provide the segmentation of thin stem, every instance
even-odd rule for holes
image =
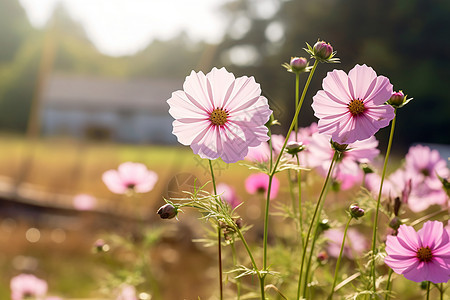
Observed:
[[[373,291],[376,295],[376,281],[375,262],[376,252],[375,254],[376,246],[376,241],[378,225],[378,220],[379,210],[381,199],[382,189],[386,172],[389,157],[391,149],[396,121],[396,117],[397,109],[394,109],[394,117],[392,121],[391,126],[390,135],[387,150],[383,167],[382,175],[381,180],[380,187],[377,200],[377,205],[375,213],[375,218],[373,228],[372,251],[372,265],[371,267],[373,283]]]
[[[335,271],[334,278],[330,294],[328,298],[330,300],[333,298],[334,291],[335,285],[336,287],[337,277],[338,273],[343,252],[345,243],[345,241],[349,225],[353,217],[351,216],[348,221],[345,228],[344,233],[342,244],[340,250],[339,256],[337,260],[336,265]]]
[[[221,229],[219,224],[219,220],[217,226],[217,232],[218,252],[218,256],[219,276],[220,296],[221,300],[223,299],[223,278],[222,263],[222,259],[221,238]],[[210,169],[212,180],[214,191],[215,196],[217,196],[217,191],[214,173],[211,160],[208,160],[209,162]]]
[[[414,227],[415,226],[429,219],[438,215],[443,212],[448,212],[448,210],[447,209],[443,209],[429,214],[418,219],[411,223],[410,226]]]
[[[302,246],[304,242],[303,237],[303,227],[302,222],[303,224],[302,215],[302,199],[301,190],[302,192],[301,185],[301,170],[299,170],[297,175],[298,193],[298,199],[299,221],[300,235],[302,243]],[[297,165],[300,166],[299,157],[296,153]]]
[[[295,197],[293,189],[293,185],[292,180],[291,171],[289,168],[287,173],[288,177],[289,190],[292,203],[293,214],[296,218],[297,216],[297,206],[295,201]]]
[[[317,68],[318,62],[319,61],[315,61],[308,78],[304,88],[300,99],[299,104],[295,112],[294,117],[292,121],[289,129],[286,136],[285,141],[280,151],[280,154],[283,153],[289,139],[291,133],[298,119],[298,116],[304,100],[307,91],[312,78],[316,68]],[[273,168],[271,168],[271,173],[274,174],[281,158],[281,155],[279,155],[275,163]]]
[[[440,294],[440,300],[443,300],[444,292],[444,285],[442,282],[440,285],[440,290],[439,288]]]
[[[310,248],[308,261],[306,267],[304,278],[305,278],[303,286],[303,298],[307,299],[306,298],[307,290],[308,286],[309,272],[311,267],[313,255],[313,251],[314,251],[318,235],[319,236],[320,232],[319,230],[320,218],[324,203],[324,201],[322,201],[320,205],[316,219],[314,228],[314,232],[311,246]],[[324,200],[326,198],[328,193],[328,189],[326,189],[324,194],[323,196]],[[332,170],[331,173],[332,175],[334,170]],[[333,167],[333,169],[336,165],[336,163]]]
[[[300,267],[298,283],[297,295],[297,299],[300,299],[300,293],[303,271],[304,264],[308,245],[315,218],[318,212],[322,198],[328,184],[333,166],[338,157],[339,153],[338,151],[335,151],[324,184],[320,193],[310,225],[308,229],[308,231],[304,244],[301,262],[301,267]]]
[[[298,105],[283,145],[277,158],[276,162],[272,165],[272,149],[271,152],[270,167],[269,182],[268,186],[265,212],[264,227],[263,253],[263,270],[266,271],[267,269],[267,250],[268,228],[268,218],[269,212],[270,196],[273,178],[276,172],[276,170],[288,141],[291,133],[298,119],[298,116],[301,108],[308,88],[315,70],[319,62],[316,60],[310,73],[307,81],[304,88]],[[261,291],[263,297],[265,275],[259,278],[262,286]]]
[[[237,266],[237,258],[235,246],[234,242],[234,240],[232,244],[231,242],[232,257],[233,261],[233,265],[236,266]],[[240,278],[238,278],[236,279],[237,295],[237,300],[240,300],[241,289],[241,285]]]
[[[299,105],[299,82],[300,74],[298,71],[296,74],[295,97],[295,106],[296,110]],[[298,140],[298,118],[297,121],[295,123],[295,138],[297,142]]]
[[[391,277],[393,273],[393,270],[391,269],[389,269],[387,282],[387,286],[386,288],[387,292],[385,298],[385,300],[388,300],[390,298],[392,286],[391,281]]]
[[[430,281],[428,281],[427,284],[427,289],[426,300],[429,300],[430,292]]]

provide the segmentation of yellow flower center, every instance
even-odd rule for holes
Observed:
[[[216,108],[215,111],[214,109],[210,115],[210,116],[209,120],[215,125],[219,126],[223,126],[227,121],[228,113],[224,110],[220,108]]]
[[[422,262],[427,262],[431,261],[433,256],[432,253],[431,249],[427,246],[428,247],[422,247],[417,250],[417,258]]]
[[[366,109],[362,100],[357,99],[352,99],[348,105],[348,108],[352,115],[355,116],[359,115],[365,111]]]

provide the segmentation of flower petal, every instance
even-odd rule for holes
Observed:
[[[366,99],[368,93],[372,92],[373,88],[372,84],[377,77],[376,72],[372,68],[367,66],[365,65],[356,65],[353,69],[349,71],[348,78],[349,78],[348,82],[350,94],[353,99],[358,99],[362,100]]]
[[[235,78],[233,74],[229,72],[224,68],[218,69],[214,67],[206,76],[208,83],[207,88],[208,86],[208,92],[211,98],[213,99],[214,107],[223,108],[225,104],[228,100],[233,90]]]
[[[338,99],[344,103],[348,103],[352,98],[350,92],[348,88],[348,76],[344,71],[340,70],[333,70],[332,72],[328,72],[327,76],[324,79],[322,85],[323,89],[334,95],[334,100]]]

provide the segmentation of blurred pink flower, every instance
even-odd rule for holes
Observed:
[[[347,74],[341,70],[336,70],[329,72],[323,81],[323,90],[320,90],[313,98],[313,102],[312,106],[315,112],[315,116],[319,118],[318,127],[318,132],[330,136],[334,142],[341,144],[349,144],[354,142],[368,139],[372,136],[381,128],[386,127],[394,117],[394,109],[389,105],[384,104],[391,96],[393,92],[393,88],[389,81],[389,79],[383,76],[378,76],[373,69],[365,65],[357,65]]]
[[[310,166],[309,158],[310,152],[308,145],[309,145],[313,134],[317,132],[317,123],[313,123],[307,127],[299,128],[297,135],[293,131],[289,138],[288,142],[298,142],[302,143],[302,145],[306,146],[304,150],[298,153],[299,157],[300,165],[306,167]],[[274,152],[278,154],[280,152],[285,140],[285,136],[273,134],[272,136],[272,140]],[[291,155],[286,155],[295,163],[296,159],[291,157]]]
[[[219,183],[216,188],[218,195],[220,195],[222,200],[229,204],[232,208],[234,208],[240,204],[241,202],[237,196],[236,192],[235,192],[234,188],[224,183]]]
[[[438,150],[431,150],[428,146],[418,145],[416,146],[410,147],[405,159],[405,168],[407,173],[411,176],[413,185],[422,183],[426,185],[431,189],[442,189],[442,184],[437,175],[446,178],[450,173],[446,161],[440,157]]]
[[[255,194],[259,192],[264,192],[267,197],[267,193],[269,181],[269,177],[267,174],[263,173],[254,173],[256,174],[252,174],[246,179],[245,184],[246,191],[250,194]],[[275,177],[273,177],[270,196],[270,199],[273,199],[277,197],[280,185],[280,184],[279,180]]]
[[[342,153],[340,159],[334,167],[333,175],[333,179],[339,182],[342,190],[348,189],[361,182],[363,177],[363,172],[359,165],[361,163],[370,163],[379,154],[379,150],[377,149],[378,143],[374,135],[366,140],[354,142],[348,145],[348,150]],[[309,147],[310,154],[309,161],[311,167],[316,168],[319,174],[326,176],[334,154],[329,138],[324,135],[316,133],[312,137]]]
[[[251,161],[254,162],[263,163],[269,161],[270,157],[270,150],[269,145],[267,142],[263,142],[258,146],[254,147],[250,147],[248,148],[248,152],[245,158],[245,160]]]
[[[139,193],[144,193],[148,192],[152,190],[158,178],[156,173],[148,169],[144,164],[130,162],[126,162],[119,165],[118,170],[109,170],[103,173],[102,179],[105,184],[111,192],[118,194],[125,194],[130,191],[133,191]]]
[[[405,278],[415,282],[430,281],[434,283],[446,283],[450,278],[450,251],[449,234],[443,227],[443,223],[436,221],[427,221],[417,233],[412,226],[400,225],[397,236],[387,236],[386,247],[387,256],[384,262],[398,274],[403,274]]]
[[[253,77],[242,77],[236,78],[224,68],[219,69],[214,68],[206,75],[201,72],[196,73],[192,71],[183,84],[184,91],[175,91],[167,102],[170,107],[169,112],[175,120],[173,124],[173,134],[177,136],[179,142],[184,145],[190,145],[194,153],[203,158],[212,159],[222,158],[225,163],[232,163],[244,159],[248,152],[248,147],[255,147],[268,140],[268,130],[265,124],[269,119],[272,112],[269,108],[267,99],[261,95],[260,85],[255,82]]]
[[[351,259],[352,259],[356,256],[362,255],[362,253],[368,249],[368,244],[364,236],[355,229],[349,228],[348,230],[343,252],[343,255]],[[327,250],[328,254],[336,258],[339,256],[341,246],[344,235],[343,230],[339,229],[329,229],[324,232],[324,236],[328,239],[328,243]]]
[[[122,284],[119,288],[119,293],[116,299],[117,300],[137,300],[136,291],[135,287],[127,284]]]
[[[97,203],[97,201],[95,197],[91,195],[87,194],[77,194],[73,199],[73,204],[74,208],[81,211],[94,209]]]
[[[21,300],[26,299],[29,297],[34,297],[40,299],[46,295],[48,287],[46,281],[40,279],[33,275],[29,274],[20,274],[20,275],[13,277],[10,282],[11,294],[11,300]]]

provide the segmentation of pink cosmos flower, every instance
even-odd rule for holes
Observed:
[[[250,194],[255,194],[259,192],[264,192],[267,197],[267,193],[269,182],[269,177],[267,174],[263,173],[254,173],[256,174],[252,174],[246,179],[245,184],[246,191]],[[273,199],[277,197],[280,184],[279,180],[275,177],[273,177],[270,196],[270,199]]]
[[[212,159],[222,158],[224,162],[231,163],[244,159],[248,152],[248,147],[255,147],[268,140],[268,130],[265,124],[269,119],[272,112],[269,108],[267,99],[261,95],[260,85],[255,82],[253,77],[242,77],[236,78],[224,68],[219,69],[214,68],[206,75],[201,72],[196,73],[192,71],[185,81],[183,87],[183,91],[179,90],[173,93],[171,98],[166,101],[170,107],[169,113],[174,117],[173,128],[173,133],[181,144],[191,146],[193,152],[203,158]]]
[[[387,256],[384,262],[398,274],[403,274],[406,278],[415,282],[430,281],[434,283],[446,283],[450,278],[450,245],[448,232],[443,227],[443,223],[436,221],[427,221],[417,233],[412,226],[400,225],[397,236],[387,236],[386,247]]]
[[[349,257],[347,258],[352,259],[356,256],[360,255],[367,250],[368,246],[367,241],[363,235],[353,228],[349,228],[348,230],[343,252],[343,255]],[[344,235],[343,231],[339,229],[329,229],[324,232],[324,236],[328,239],[328,243],[327,250],[328,254],[336,258],[339,256],[341,246]]]
[[[20,300],[27,299],[27,297],[34,297],[38,299],[45,296],[47,292],[48,287],[46,281],[40,279],[33,275],[29,274],[20,274],[20,275],[13,277],[10,282],[11,294],[11,300]]]
[[[216,188],[218,195],[220,195],[223,201],[225,201],[233,208],[237,207],[241,202],[237,196],[236,192],[235,192],[234,188],[224,183],[219,183]]]
[[[288,142],[299,142],[306,148],[298,154],[299,156],[300,165],[308,167],[310,166],[309,158],[310,154],[309,146],[313,134],[317,132],[317,123],[313,123],[307,127],[299,128],[297,135],[293,131],[289,138]],[[285,136],[273,134],[272,139],[273,147],[276,154],[280,152],[285,140]],[[296,162],[296,159],[292,157],[292,161]]]
[[[97,201],[95,197],[91,195],[87,194],[77,194],[73,199],[73,205],[75,209],[82,211],[87,210],[91,210],[95,208]]]
[[[263,163],[269,161],[270,157],[270,148],[268,143],[264,142],[263,142],[258,146],[254,147],[250,147],[248,148],[248,152],[245,158],[246,160],[254,162]]]
[[[365,65],[357,65],[347,74],[341,70],[336,70],[329,72],[323,81],[323,90],[320,90],[313,98],[313,102],[312,106],[315,112],[315,116],[319,118],[318,127],[318,131],[331,137],[333,141],[342,144],[349,144],[359,140],[364,140],[369,138],[375,134],[380,128],[386,127],[394,117],[394,109],[389,105],[384,104],[391,96],[393,92],[393,88],[389,81],[389,79],[383,76],[378,76],[373,69]]]
[[[334,168],[333,175],[334,180],[339,181],[341,190],[346,190],[352,187],[357,183],[361,182],[363,177],[363,172],[359,165],[361,163],[370,163],[379,154],[379,150],[377,148],[378,142],[374,136],[369,138],[369,139],[352,143],[348,145],[347,151],[343,152],[340,159]],[[312,137],[309,147],[311,153],[309,158],[310,166],[315,168],[321,176],[326,176],[334,154],[334,151],[331,146],[329,138],[324,135],[316,133]]]
[[[431,189],[442,189],[442,184],[437,175],[445,178],[450,175],[450,173],[445,160],[441,158],[437,150],[431,150],[428,146],[418,145],[416,146],[410,147],[405,159],[405,169],[410,174],[414,184],[423,183]]]
[[[102,179],[105,184],[111,192],[118,194],[125,194],[131,191],[139,193],[144,193],[148,192],[152,190],[158,178],[156,173],[148,169],[144,164],[130,162],[126,162],[119,165],[118,170],[109,170],[103,173]]]

